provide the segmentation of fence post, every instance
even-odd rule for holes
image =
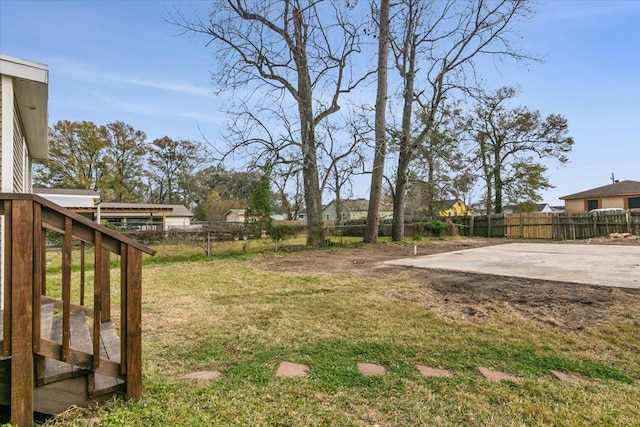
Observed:
[[[472,237],[474,236],[474,221],[475,215],[471,215],[470,224],[470,229],[469,236]]]
[[[626,232],[632,234],[631,221],[631,217],[630,210],[627,210],[626,213],[626,219],[627,227]]]

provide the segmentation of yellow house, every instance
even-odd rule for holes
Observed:
[[[439,211],[440,216],[444,217],[453,216],[467,216],[471,215],[471,210],[465,203],[458,199],[453,199],[449,200],[444,200],[436,203],[438,207],[444,208]]]

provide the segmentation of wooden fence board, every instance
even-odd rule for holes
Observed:
[[[635,209],[625,212],[574,213],[570,214],[565,212],[543,213],[538,212],[489,215],[480,215],[465,217],[450,217],[458,227],[460,235],[482,237],[500,237],[534,239],[558,239],[563,240],[586,239],[597,237],[606,236],[612,233],[629,233],[635,235],[640,235],[640,209]]]
[[[507,230],[506,237],[511,238],[542,239],[549,239],[553,238],[553,216],[551,213],[531,212],[525,213],[517,213],[507,215]]]

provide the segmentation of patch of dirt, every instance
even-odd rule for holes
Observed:
[[[366,245],[356,248],[341,248],[330,250],[304,251],[284,256],[279,255],[259,258],[257,262],[259,267],[269,271],[313,273],[344,272],[366,276],[396,276],[400,273],[408,274],[412,280],[386,290],[385,294],[390,298],[420,302],[446,318],[457,321],[482,322],[499,312],[539,322],[564,330],[580,331],[600,321],[615,318],[634,319],[640,327],[640,290],[596,286],[494,275],[388,266],[380,267],[381,262],[399,258],[412,257],[416,249],[418,256],[514,242],[513,240],[473,238],[424,242],[413,245],[400,245],[389,243]],[[595,242],[584,241],[584,244],[629,244],[629,240],[603,240]]]

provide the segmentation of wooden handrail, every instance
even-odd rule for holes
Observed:
[[[4,286],[4,324],[2,354],[12,358],[11,373],[12,377],[11,394],[12,413],[33,410],[33,372],[34,356],[54,358],[125,380],[127,399],[139,399],[142,393],[141,286],[142,253],[154,255],[155,251],[138,242],[35,195],[26,194],[0,193],[0,213],[5,219],[2,237],[5,241],[4,262],[5,269]],[[52,230],[63,235],[62,256],[62,297],[54,306],[62,310],[62,342],[58,344],[41,335],[41,317],[40,308],[43,301],[48,301],[46,281],[46,230]],[[120,363],[100,357],[101,324],[111,320],[110,253],[120,254],[121,268],[121,354]],[[76,311],[81,311],[93,317],[93,345],[90,354],[71,347],[71,335],[70,314]],[[81,241],[81,287],[80,306],[71,303],[71,257],[74,241]],[[94,245],[94,280],[93,307],[84,307],[85,267],[84,251],[86,244]]]

